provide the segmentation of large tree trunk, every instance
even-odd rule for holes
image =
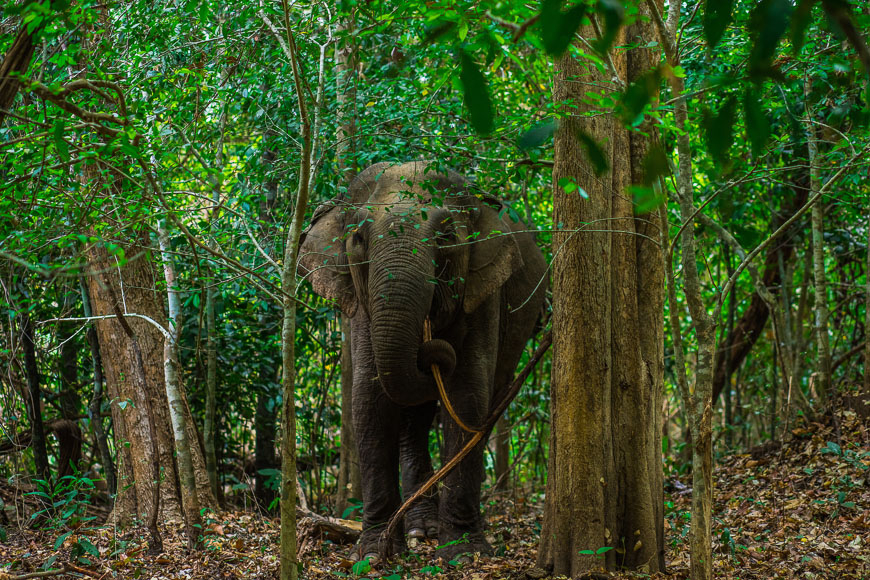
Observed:
[[[562,121],[555,143],[554,186],[567,177],[584,188],[590,199],[555,188],[554,222],[562,230],[553,237],[553,317],[554,357],[552,380],[552,419],[547,500],[537,564],[555,574],[576,575],[607,564],[656,572],[664,568],[660,409],[663,383],[663,265],[658,221],[636,214],[626,188],[643,180],[642,161],[649,145],[642,136],[627,132],[616,118],[607,114],[581,118],[586,87],[608,83],[611,76],[567,54],[556,63],[555,102],[573,101],[570,116]],[[621,78],[635,79],[658,63],[658,54],[651,50],[637,49],[613,57],[614,66]],[[595,169],[576,136],[581,129],[603,146],[613,167],[606,174],[593,178]],[[647,24],[637,24],[622,33],[616,44],[654,38]],[[572,232],[590,222],[611,224],[613,231]],[[603,559],[591,553],[607,547]],[[580,34],[594,35],[590,28]]]
[[[131,318],[129,324],[140,347],[145,369],[144,386],[133,379],[137,374],[135,357],[128,337],[117,320],[107,319],[97,321],[97,334],[111,406],[117,449],[122,449],[118,475],[119,492],[114,511],[117,520],[124,523],[151,513],[152,474],[151,469],[152,442],[145,407],[140,402],[144,396],[149,401],[156,435],[157,460],[163,472],[160,484],[160,520],[182,519],[178,472],[174,451],[174,440],[164,382],[164,336],[153,325],[143,320]],[[145,255],[130,245],[125,253],[131,260],[120,268],[102,246],[93,246],[89,253],[90,262],[88,288],[94,316],[114,315],[112,295],[117,296],[126,312],[144,315],[166,327],[166,317],[162,300],[155,288],[155,271]],[[196,444],[191,447],[196,475],[198,502],[201,507],[215,508],[216,504],[208,483],[202,453]],[[138,240],[138,247],[146,247],[151,244],[143,234]],[[193,425],[189,410],[185,408],[187,426]],[[187,433],[189,441],[196,441],[196,432]]]

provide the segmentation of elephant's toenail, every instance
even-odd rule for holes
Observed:
[[[408,533],[408,537],[416,539],[422,539],[426,537],[426,531],[421,528],[412,528]]]

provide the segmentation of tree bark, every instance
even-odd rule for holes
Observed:
[[[297,281],[296,266],[304,216],[308,205],[311,165],[312,137],[312,125],[305,98],[297,48],[291,26],[287,0],[282,0],[284,23],[287,37],[288,57],[292,69],[301,127],[301,139],[302,143],[297,192],[292,220],[286,235],[281,277],[283,295],[282,306],[283,315],[281,340],[282,350],[282,451],[280,575],[281,580],[296,580],[298,576],[297,562],[296,519],[297,485],[296,446],[295,389],[296,368],[295,362],[296,308]]]
[[[192,455],[192,446],[188,434],[193,432],[192,424],[188,423],[187,405],[179,377],[178,342],[182,325],[180,300],[178,295],[175,270],[171,257],[171,247],[165,221],[158,226],[158,237],[167,291],[168,317],[167,336],[164,336],[164,384],[174,438],[182,504],[188,547],[192,549],[197,546],[201,522]],[[216,489],[211,487],[212,493]]]
[[[496,424],[495,449],[495,489],[499,491],[503,491],[507,489],[508,477],[510,466],[510,424],[506,416],[501,416]]]
[[[118,481],[119,492],[113,514],[120,523],[127,523],[150,512],[152,504],[150,458],[155,458],[162,469],[160,520],[182,518],[178,470],[174,452],[174,440],[165,388],[163,334],[144,320],[132,319],[128,323],[138,342],[145,365],[145,378],[142,384],[132,380],[138,372],[136,360],[129,339],[117,320],[97,320],[96,326],[116,438],[116,449],[120,450]],[[166,317],[162,301],[155,289],[155,273],[151,263],[139,249],[151,245],[144,233],[132,243],[124,244],[129,261],[120,267],[100,244],[89,249],[90,269],[88,288],[95,316],[113,314],[111,295],[117,296],[121,307],[127,306],[127,311],[145,315],[166,327]],[[215,508],[215,504],[205,472],[205,465],[200,448],[194,444],[191,448],[197,480],[198,501],[201,507]],[[151,402],[152,414],[149,418],[140,401],[144,399]],[[154,422],[155,436],[152,442],[148,424]],[[187,426],[193,424],[189,410],[185,408]],[[196,440],[188,433],[189,440]]]
[[[29,67],[34,53],[33,36],[27,30],[27,25],[23,24],[20,28],[15,40],[0,64],[0,123],[1,125],[20,88],[20,83],[16,75],[25,74]]]
[[[557,132],[553,172],[555,233],[553,239],[553,327],[552,416],[547,495],[538,565],[556,575],[577,575],[603,566],[619,565],[652,573],[664,568],[661,448],[661,403],[663,380],[663,261],[660,244],[660,223],[646,215],[636,215],[627,186],[643,182],[642,162],[649,146],[646,138],[629,133],[613,115],[582,115],[590,108],[583,103],[586,87],[606,85],[614,73],[630,82],[658,64],[658,53],[644,47],[612,56],[614,71],[603,72],[566,53],[556,64],[555,102],[571,102]],[[612,168],[602,176],[594,177],[595,168],[576,136],[580,130],[595,139],[604,149]],[[654,37],[649,24],[639,23],[620,33],[616,45],[639,42],[643,46]],[[581,186],[590,197],[585,201],[575,192],[566,194],[559,185],[566,177]],[[583,233],[584,224],[608,224],[611,230],[595,225]],[[581,30],[581,36],[594,36],[590,28]]]
[[[58,368],[60,380],[60,389],[58,398],[63,418],[74,421],[80,412],[80,399],[76,390],[78,379],[78,342],[73,339],[73,325],[69,323],[59,323],[57,330],[57,338],[59,345]],[[63,298],[63,310],[65,316],[73,310],[76,294],[69,288],[62,286]],[[59,466],[60,471],[66,466]]]

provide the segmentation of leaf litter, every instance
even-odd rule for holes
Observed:
[[[853,411],[843,411],[821,423],[809,423],[792,430],[784,446],[769,443],[747,453],[722,457],[715,470],[713,569],[716,579],[771,579],[870,578],[870,428]],[[129,578],[158,580],[219,579],[278,579],[279,522],[254,512],[227,512],[211,515],[204,526],[204,549],[189,554],[180,521],[163,524],[164,553],[148,555],[145,530],[139,527],[123,531],[111,526],[85,526],[66,532],[7,528],[7,538],[0,545],[0,580],[68,566],[63,578]],[[454,565],[434,560],[436,541],[417,541],[406,555],[374,568],[348,560],[349,546],[323,541],[302,560],[303,578],[314,580],[343,578],[410,579],[526,580],[547,577],[534,567],[543,511],[542,501],[526,502],[520,493],[518,499],[502,498],[487,502],[488,534],[496,555]],[[623,572],[600,574],[596,577],[683,579],[689,575],[690,476],[665,482],[665,528],[667,572],[654,575]]]

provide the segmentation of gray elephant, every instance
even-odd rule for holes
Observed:
[[[400,526],[392,538],[383,538],[384,527],[403,500],[413,494],[433,472],[428,448],[429,432],[438,407],[439,393],[430,368],[437,362],[448,398],[461,421],[469,426],[481,426],[511,381],[526,342],[530,338],[544,302],[546,262],[524,225],[507,219],[501,202],[476,193],[472,184],[455,172],[439,170],[431,161],[395,165],[381,162],[366,169],[351,184],[347,198],[320,206],[303,238],[298,266],[300,275],[307,276],[317,294],[337,301],[350,320],[353,370],[353,422],[358,446],[362,479],[363,531],[354,556],[374,558],[404,551],[406,543]],[[480,506],[484,444],[480,443],[445,479],[439,496],[420,499],[405,515],[405,531],[412,537],[438,537],[440,557],[450,560],[465,552],[492,552],[484,536]],[[471,437],[444,411],[442,457],[452,458]],[[424,342],[424,320],[431,320],[432,340]]]

